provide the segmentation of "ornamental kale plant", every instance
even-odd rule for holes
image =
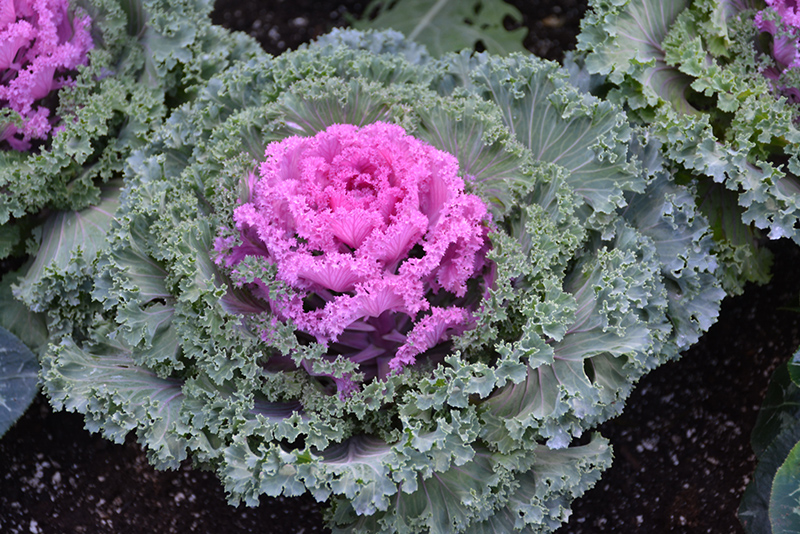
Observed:
[[[19,263],[29,260],[20,272],[7,274],[17,299],[36,312],[55,310],[48,320],[52,329],[66,328],[80,316],[90,322],[92,313],[85,308],[80,296],[91,283],[92,268],[118,203],[125,160],[135,148],[143,146],[171,109],[192,98],[201,84],[235,60],[263,55],[256,42],[212,25],[208,17],[212,5],[204,0],[168,1],[77,0],[71,4],[62,0],[2,0],[3,80],[0,90],[0,123],[4,124],[0,161],[0,258],[17,258]],[[3,283],[0,299],[10,306],[20,307]],[[25,339],[25,333],[16,328],[15,334]]]
[[[577,62],[596,78],[587,81],[587,87],[626,107],[639,122],[647,125],[651,138],[663,144],[662,152],[673,171],[676,181],[690,185],[703,212],[711,219],[719,258],[726,267],[724,281],[729,292],[738,293],[746,281],[767,281],[771,256],[760,245],[764,233],[772,240],[787,236],[800,244],[800,189],[798,155],[800,137],[796,123],[800,112],[791,94],[797,84],[791,57],[798,38],[792,27],[795,11],[788,3],[770,1],[770,7],[746,0],[673,0],[666,2],[642,0],[619,2],[601,0],[590,2],[590,11],[582,23]]]
[[[620,412],[637,378],[687,347],[715,320],[721,298],[708,223],[695,209],[690,190],[670,181],[659,152],[616,106],[577,91],[557,65],[524,55],[450,54],[436,60],[397,33],[334,32],[311,46],[273,58],[241,62],[212,78],[196,98],[175,110],[149,144],[131,156],[118,211],[93,270],[92,304],[84,292],[61,318],[71,327],[51,332],[52,344],[43,358],[43,385],[54,406],[84,413],[87,427],[119,442],[133,430],[158,468],[176,467],[186,457],[218,473],[232,501],[256,505],[259,497],[308,493],[330,504],[327,519],[336,532],[549,532],[567,519],[570,502],[591,486],[612,460],[608,441],[588,430]],[[94,312],[92,322],[73,319],[89,309]]]
[[[0,27],[2,55],[0,69],[3,73],[0,83],[0,100],[2,107],[10,109],[17,113],[23,123],[18,127],[12,121],[0,126],[0,139],[16,150],[29,150],[31,139],[43,140],[47,138],[58,119],[44,103],[48,96],[54,93],[64,85],[74,83],[68,74],[78,66],[87,64],[87,53],[94,46],[88,29],[91,21],[88,15],[72,16],[67,0],[4,0],[0,5]]]
[[[797,488],[800,481],[798,474],[800,467],[800,390],[800,350],[789,361],[781,364],[772,376],[751,437],[751,445],[758,459],[758,464],[751,480],[744,493],[738,513],[739,518],[747,534],[767,532],[777,534],[786,534],[796,530],[797,518]]]

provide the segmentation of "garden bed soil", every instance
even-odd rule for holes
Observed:
[[[743,533],[735,514],[742,494],[756,463],[748,441],[769,379],[776,366],[790,357],[800,343],[800,314],[790,308],[798,308],[800,248],[786,241],[769,244],[776,254],[775,276],[768,286],[747,288],[746,295],[725,300],[719,322],[681,360],[664,365],[641,380],[631,396],[622,415],[598,428],[614,444],[615,462],[596,486],[574,504],[572,518],[560,531],[565,534],[615,533]],[[330,532],[323,524],[321,506],[308,496],[297,498],[262,498],[259,507],[230,506],[215,475],[184,464],[176,471],[154,471],[133,437],[117,445],[84,430],[81,415],[52,411],[41,395],[18,423],[0,441],[0,465],[4,466],[0,489],[0,533],[53,534],[226,533],[308,534]],[[259,0],[227,0],[217,5],[215,20],[229,27],[251,33],[273,54],[290,49],[346,21],[346,14],[358,15],[364,8],[364,2],[293,0],[266,2]],[[532,52],[556,60],[573,46],[584,4],[575,1],[543,1],[514,2],[525,14],[524,24],[532,30],[525,44]]]

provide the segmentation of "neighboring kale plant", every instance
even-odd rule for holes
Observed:
[[[771,41],[768,45],[769,54],[772,59],[771,64],[763,69],[763,75],[772,80],[777,91],[785,95],[793,103],[800,103],[800,10],[794,1],[778,0],[767,0],[767,7],[756,14],[755,25],[760,31],[770,35]]]
[[[789,534],[797,531],[797,527],[800,523],[798,487],[800,487],[800,350],[788,362],[781,365],[773,375],[751,437],[752,447],[758,458],[758,464],[752,478],[744,493],[739,511],[739,518],[748,534]]]
[[[195,100],[176,110],[149,146],[134,155],[91,297],[103,306],[92,326],[54,341],[43,361],[43,385],[54,406],[85,413],[87,427],[119,442],[134,430],[156,467],[175,467],[187,457],[219,473],[232,502],[258,503],[259,495],[311,495],[332,504],[327,518],[336,532],[548,532],[567,520],[570,502],[593,484],[612,459],[608,441],[585,432],[618,413],[637,379],[690,344],[714,321],[723,293],[717,288],[708,226],[685,189],[668,181],[655,146],[646,145],[618,108],[573,89],[557,65],[526,56],[448,55],[436,61],[395,33],[337,32],[302,50],[239,65],[213,78]]]
[[[780,1],[772,2],[773,7],[759,12],[755,3],[747,0],[633,0],[625,1],[593,0],[578,39],[579,62],[585,62],[586,70],[601,77],[592,81],[593,92],[625,106],[639,123],[649,125],[649,135],[663,143],[663,152],[676,182],[690,184],[702,210],[711,219],[718,251],[725,271],[725,286],[730,292],[739,293],[746,281],[764,282],[768,279],[770,256],[761,242],[765,233],[772,239],[788,237],[800,244],[800,148],[800,134],[796,125],[800,112],[792,93],[797,86],[794,54],[798,48],[795,9]]]
[[[243,35],[233,35],[209,22],[210,3],[204,0],[74,0],[1,0],[0,15],[3,78],[0,87],[0,122],[3,128],[0,156],[0,259],[11,258],[7,265],[29,262],[17,273],[3,273],[15,286],[14,295],[34,311],[59,310],[49,318],[51,328],[68,331],[73,323],[92,320],[79,297],[84,286],[91,283],[93,264],[117,206],[125,160],[135,148],[142,147],[172,109],[193,97],[199,85],[238,59],[263,55],[256,42]],[[11,300],[5,283],[0,294],[4,306],[20,306]],[[14,333],[25,339],[24,326],[16,325]]]
[[[0,140],[15,150],[30,150],[32,140],[46,140],[59,119],[55,113],[56,93],[61,87],[75,83],[69,74],[79,66],[88,63],[87,53],[94,46],[89,30],[91,19],[84,13],[74,15],[70,13],[67,0],[1,0],[0,5],[0,92],[0,107],[14,112],[1,114],[8,122],[0,122]],[[19,119],[13,122],[12,117]]]

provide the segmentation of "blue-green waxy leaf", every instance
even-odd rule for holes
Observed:
[[[659,0],[600,0],[592,3],[591,8],[582,24],[582,31],[578,39],[578,50],[587,52],[586,65],[590,73],[607,75],[609,80],[626,88],[619,91],[621,101],[626,102],[634,109],[658,104],[659,100],[669,102],[681,111],[686,112],[693,110],[684,95],[692,79],[673,66],[667,64],[662,43],[676,18],[690,3],[685,0],[663,2]]]
[[[182,383],[174,379],[162,378],[143,367],[137,365],[131,350],[122,344],[112,343],[97,347],[95,354],[81,349],[69,341],[65,341],[43,360],[43,372],[46,391],[55,407],[83,413],[86,417],[86,427],[93,432],[99,431],[107,438],[121,443],[130,431],[135,430],[140,441],[147,446],[149,459],[161,468],[176,468],[187,455],[181,412],[183,398]]]
[[[764,283],[769,277],[770,256],[759,244],[765,234],[771,239],[788,237],[800,243],[800,194],[796,161],[799,137],[796,105],[781,94],[788,87],[797,87],[797,82],[775,81],[766,75],[784,68],[775,64],[770,46],[761,44],[755,16],[775,16],[772,9],[754,1],[679,0],[664,3],[651,0],[593,0],[582,27],[576,64],[585,64],[586,70],[604,78],[590,88],[634,110],[630,117],[648,129],[648,136],[661,142],[668,172],[693,189],[704,214],[714,229],[715,252],[720,262],[724,290],[732,294],[741,293],[746,282]]]
[[[311,90],[306,94],[285,93],[279,101],[279,108],[286,126],[286,130],[283,136],[292,135],[311,136],[333,124],[351,124],[362,126],[378,121],[390,120],[391,99],[380,98],[384,95],[374,95],[364,87],[363,83],[353,80],[343,86],[339,80],[329,80],[329,87],[315,94]],[[302,90],[300,83],[297,89]],[[349,105],[342,105],[343,101]]]
[[[449,109],[442,105],[434,105],[420,111],[419,116],[420,120],[418,136],[440,149],[455,156],[458,160],[460,171],[469,187],[491,201],[493,207],[501,213],[510,209],[512,200],[512,191],[526,188],[533,180],[525,167],[528,158],[516,145],[513,139],[494,139],[499,135],[504,135],[500,127],[500,118],[492,115],[493,108],[480,109],[475,102],[468,102],[464,108]]]
[[[525,51],[522,42],[526,33],[523,28],[510,31],[505,28],[504,20],[508,17],[516,21],[521,21],[521,14],[516,8],[500,0],[402,0],[391,2],[377,0],[368,4],[364,12],[369,15],[375,12],[374,19],[357,21],[353,26],[358,29],[392,29],[405,34],[408,39],[423,44],[435,58],[447,52],[472,49],[480,42],[489,53],[500,54]],[[447,27],[447,31],[440,30]]]
[[[643,194],[628,195],[629,202],[623,213],[624,218],[652,240],[661,263],[668,296],[668,313],[673,327],[668,342],[662,350],[676,355],[697,341],[702,333],[707,330],[718,316],[720,304],[725,295],[715,276],[718,267],[716,258],[712,252],[714,248],[713,235],[706,219],[697,208],[695,200],[688,189],[674,184],[664,172],[658,172],[656,179],[651,182]]]
[[[540,524],[556,529],[564,522],[568,513],[568,503],[574,498],[579,497],[599,480],[601,473],[611,465],[612,451],[608,441],[595,434],[587,445],[572,447],[568,449],[555,450],[539,447],[534,452],[536,459],[532,469],[517,476],[515,481],[517,485],[510,495],[507,504],[487,521],[474,527],[469,534],[498,534],[508,532],[513,532],[527,528],[534,533]]]
[[[25,411],[36,395],[39,367],[36,357],[19,339],[4,328],[0,327],[0,438]]]
[[[376,32],[366,32],[344,28],[334,28],[331,32],[318,38],[311,46],[324,46],[336,49],[365,50],[377,55],[389,54],[396,57],[400,56],[411,65],[420,65],[432,60],[425,46],[408,40],[402,33],[392,30]]]
[[[429,532],[439,534],[451,532],[463,532],[472,519],[486,514],[492,507],[495,501],[490,489],[501,481],[503,469],[497,464],[497,458],[485,449],[479,449],[472,460],[429,477],[416,476],[412,488],[402,484],[393,498],[393,506],[388,512],[375,514],[371,517],[357,515],[357,509],[352,505],[341,503],[337,509],[335,519],[341,526],[333,530],[338,534],[361,532],[389,533],[394,532]]]
[[[564,290],[575,298],[575,312],[571,317],[564,335],[560,339],[548,341],[549,357],[543,359],[538,353],[546,353],[542,348],[527,355],[528,367],[527,377],[519,383],[508,384],[494,393],[480,408],[484,423],[484,438],[504,452],[515,446],[533,442],[532,436],[545,437],[552,448],[564,447],[570,442],[569,435],[618,413],[632,386],[632,377],[640,376],[659,362],[651,353],[660,333],[647,320],[663,316],[665,303],[663,290],[655,275],[662,267],[630,228],[620,227],[617,231],[617,248],[599,250],[578,265],[575,272],[564,281]],[[629,312],[650,307],[651,317]],[[553,426],[549,421],[559,421],[559,425]]]
[[[792,448],[782,465],[777,470],[772,486],[769,507],[769,516],[773,534],[796,534],[800,532],[800,440]]]

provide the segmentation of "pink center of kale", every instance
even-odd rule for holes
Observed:
[[[263,284],[261,297],[268,301],[271,312],[281,320],[291,319],[299,329],[360,363],[371,362],[377,366],[372,375],[381,375],[415,362],[416,356],[470,327],[475,298],[467,298],[470,279],[487,280],[488,216],[486,206],[477,196],[465,193],[456,158],[408,135],[400,126],[379,122],[360,128],[349,125],[333,125],[311,138],[292,137],[269,145],[257,178],[252,176],[251,201],[235,209],[234,220],[244,242],[223,257],[230,267],[249,255],[261,255],[277,268],[277,278],[296,290],[291,296],[271,294]]]
[[[89,16],[71,17],[67,0],[0,0],[0,106],[11,109],[21,117],[22,125],[0,124],[0,141],[7,141],[12,149],[27,150],[32,139],[43,140],[47,138],[57,120],[53,115],[54,102],[46,102],[48,96],[71,82],[68,74],[78,66],[87,63],[87,53],[93,46],[89,30]]]

